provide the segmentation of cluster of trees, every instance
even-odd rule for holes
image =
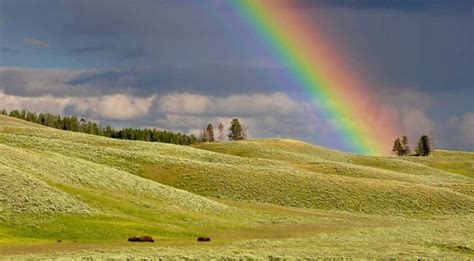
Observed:
[[[409,148],[408,140],[407,136],[403,136],[401,140],[398,138],[395,140],[394,145],[392,151],[398,155],[399,156],[403,156],[410,155],[411,153],[410,146]]]
[[[246,139],[246,132],[245,128],[240,122],[237,118],[236,118],[231,121],[229,129],[229,132],[227,136],[229,140],[234,141],[242,140]],[[214,130],[213,126],[210,122],[202,133],[199,140],[202,142],[215,142],[216,140],[214,134]],[[225,139],[224,126],[222,123],[219,123],[218,128],[218,134],[217,141],[224,141]]]
[[[395,140],[392,152],[396,153],[399,156],[426,156],[430,155],[433,151],[433,147],[430,138],[426,135],[422,135],[419,140],[415,149],[415,154],[412,154],[408,143],[408,139],[407,136],[403,136],[402,139],[398,138]]]
[[[169,143],[181,145],[189,145],[198,142],[198,139],[193,135],[188,135],[166,131],[145,128],[145,129],[126,128],[117,130],[109,126],[103,127],[93,122],[82,119],[79,119],[75,116],[63,116],[46,113],[36,113],[24,110],[14,110],[9,113],[4,109],[0,113],[46,126],[52,127],[58,129],[80,132],[113,138],[122,139]]]

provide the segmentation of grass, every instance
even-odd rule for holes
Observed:
[[[0,115],[0,258],[50,258],[59,254],[65,259],[98,258],[198,258],[202,259],[283,257],[288,258],[340,257],[355,258],[474,258],[474,181],[473,176],[474,152],[438,151],[431,157],[369,157],[334,151],[293,140],[267,139],[238,142],[208,143],[188,147],[169,144],[119,140],[52,129]],[[125,241],[131,235],[152,235],[157,242],[150,245],[131,244]],[[211,236],[211,244],[196,243],[197,236]]]

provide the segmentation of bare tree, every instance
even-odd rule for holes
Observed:
[[[219,133],[218,134],[218,141],[224,141],[225,137],[224,128],[224,126],[221,121],[218,126]]]
[[[401,142],[402,151],[404,156],[412,154],[411,153],[411,152],[408,142],[408,140],[407,136],[403,136]]]

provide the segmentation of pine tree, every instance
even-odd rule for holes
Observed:
[[[402,151],[404,156],[409,155],[411,152],[409,145],[407,136],[403,136],[401,141],[401,145]]]
[[[77,116],[67,116],[55,115],[48,113],[41,113],[38,115],[32,112],[24,110],[21,111],[13,110],[8,115],[46,126],[64,130],[89,133],[90,134],[109,137],[113,138],[135,140],[142,140],[146,141],[172,143],[183,145],[189,145],[198,142],[198,139],[192,135],[189,136],[184,134],[158,130],[154,129],[139,129],[127,128],[119,130],[116,130],[109,126],[103,127],[99,124],[83,119],[78,120]],[[7,115],[7,111],[5,109],[0,111],[0,113]],[[203,133],[207,135],[206,130]],[[213,139],[213,132],[211,136]]]
[[[223,122],[219,123],[218,128],[219,131],[218,138],[219,141],[224,141],[225,136],[224,131],[224,125],[221,123]]]
[[[228,133],[229,140],[238,141],[236,140],[241,140],[243,139],[242,132],[242,127],[238,119],[236,118],[231,121],[231,125],[229,129],[229,135]]]
[[[424,141],[420,138],[417,145],[416,150],[415,148],[416,155],[420,156],[424,156],[424,147],[423,143]]]
[[[427,156],[431,154],[433,150],[432,145],[430,139],[427,135],[422,135],[419,140],[418,143],[416,150],[417,155],[423,156]]]
[[[209,123],[207,126],[206,131],[207,141],[210,142],[214,142],[215,140],[213,128],[212,124]]]
[[[20,113],[20,118],[22,119],[26,119],[26,117],[27,113],[25,109],[22,109]]]
[[[392,151],[393,152],[397,154],[398,156],[402,156],[403,154],[402,144],[401,143],[400,138],[397,138],[394,143],[394,145]]]
[[[20,112],[18,110],[14,110],[12,111],[11,111],[9,116],[17,118],[20,118]]]

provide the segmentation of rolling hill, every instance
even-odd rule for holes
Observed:
[[[208,143],[186,146],[114,139],[53,129],[0,115],[0,258],[46,258],[57,255],[67,258],[97,257],[185,258],[221,258],[316,257],[389,258],[420,257],[441,258],[445,257],[474,258],[474,153],[439,150],[429,157],[370,157],[335,151],[294,140],[282,139],[264,139],[235,142]],[[152,235],[157,242],[152,245],[142,245],[125,242],[130,235]],[[199,244],[194,239],[204,235],[213,238],[210,244]]]

